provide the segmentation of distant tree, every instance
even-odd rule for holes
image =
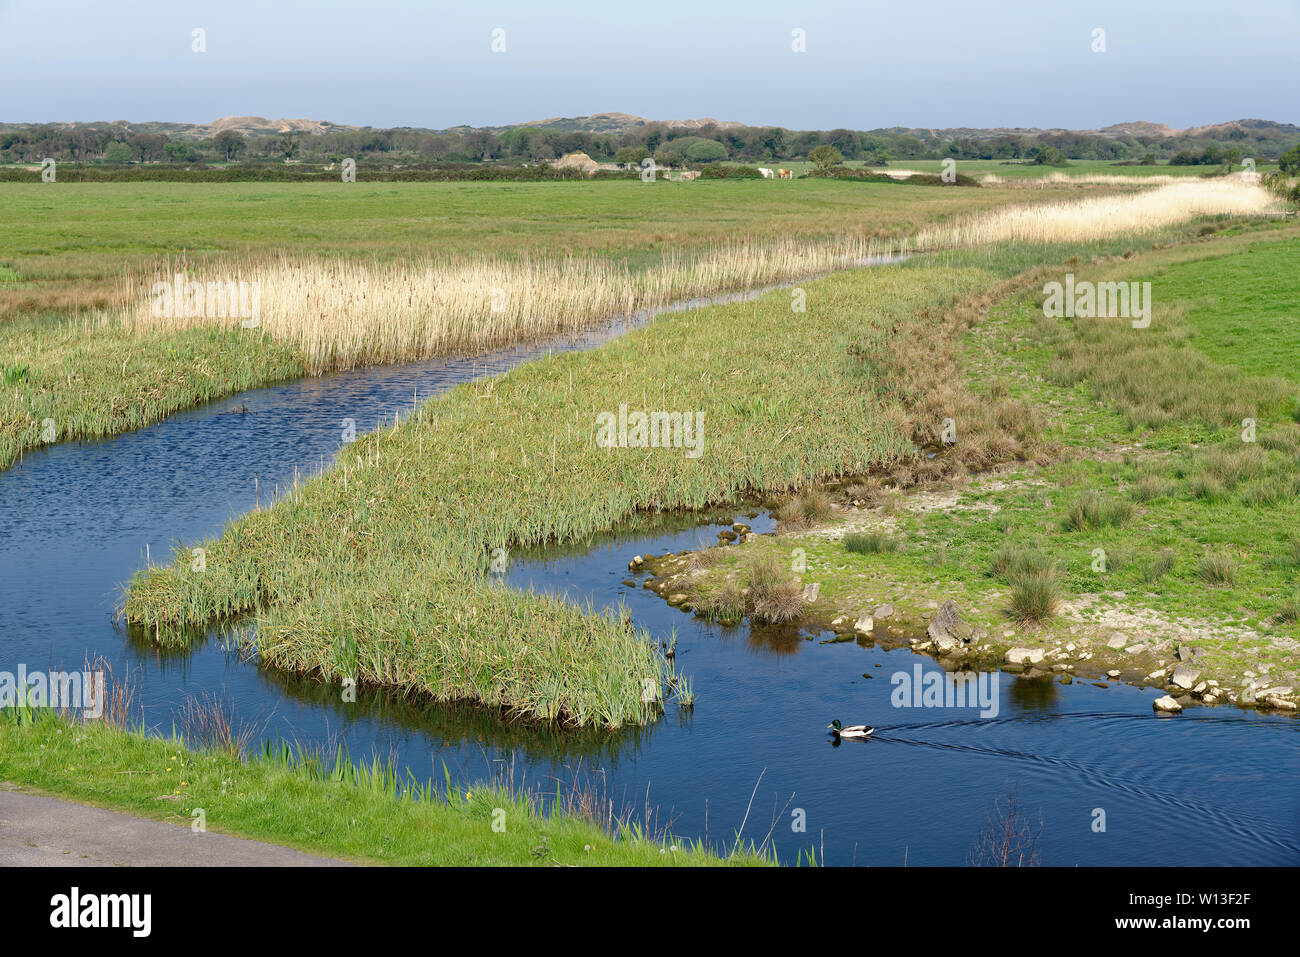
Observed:
[[[104,154],[104,161],[111,163],[126,163],[131,162],[134,157],[134,152],[128,144],[123,142],[114,142],[109,144]]]
[[[1300,143],[1298,145],[1281,154],[1278,160],[1279,169],[1285,174],[1289,175],[1294,174],[1300,174]]]
[[[818,170],[827,170],[842,163],[844,158],[839,150],[828,144],[823,144],[809,152],[808,158]]]
[[[274,152],[283,156],[286,160],[291,159],[298,155],[299,151],[299,142],[297,138],[291,135],[284,135],[274,140],[271,147]]]
[[[649,150],[644,146],[627,146],[618,150],[615,155],[615,162],[620,165],[627,166],[638,166],[644,158],[650,155]]]
[[[212,140],[213,149],[228,162],[233,161],[243,154],[247,148],[246,138],[241,134],[232,130],[225,130],[218,133]]]
[[[723,161],[728,158],[726,149],[720,142],[702,139],[691,144],[686,151],[686,158],[695,163],[707,163]]]

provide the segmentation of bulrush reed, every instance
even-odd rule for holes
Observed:
[[[431,258],[414,262],[364,262],[292,256],[205,263],[198,271],[178,273],[193,284],[258,284],[257,317],[230,314],[235,311],[187,307],[183,297],[158,310],[153,283],[174,285],[176,273],[171,265],[134,293],[135,304],[121,315],[126,326],[143,331],[173,331],[201,326],[257,330],[302,352],[312,372],[362,365],[419,359],[447,353],[466,353],[585,328],[613,316],[664,306],[674,302],[805,278],[858,264],[890,251],[864,239],[827,241],[740,242],[703,253],[668,252],[661,262],[641,272],[602,258]]]
[[[1236,177],[1173,183],[1148,191],[1065,202],[1001,208],[954,224],[924,229],[913,241],[918,250],[985,245],[1005,241],[1053,243],[1099,240],[1117,236],[1146,233],[1204,215],[1259,215],[1273,208],[1277,199],[1261,186],[1246,184]]]

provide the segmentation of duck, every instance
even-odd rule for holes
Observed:
[[[864,738],[870,736],[874,730],[872,726],[862,725],[844,726],[837,718],[827,728],[838,738]]]

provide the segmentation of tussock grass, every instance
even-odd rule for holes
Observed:
[[[1141,565],[1141,575],[1144,582],[1148,584],[1155,584],[1174,569],[1176,562],[1176,556],[1174,551],[1170,549],[1162,549]]]
[[[848,533],[844,538],[844,547],[850,552],[861,554],[875,554],[895,552],[901,546],[896,538],[881,532]]]
[[[1232,585],[1236,580],[1238,569],[1238,562],[1229,555],[1221,553],[1202,555],[1197,564],[1197,573],[1201,580],[1211,585],[1222,586]]]
[[[694,596],[693,603],[707,620],[735,623],[744,618],[748,612],[748,604],[740,586],[730,579],[724,579],[715,586],[702,594]]]
[[[1072,531],[1085,531],[1107,527],[1121,527],[1131,518],[1133,510],[1131,503],[1117,498],[1104,498],[1094,490],[1087,490],[1071,503],[1066,513],[1065,526]]]
[[[819,487],[811,486],[799,492],[777,511],[781,531],[791,531],[809,528],[826,520],[832,512],[832,505],[829,495]]]
[[[1300,592],[1296,592],[1285,598],[1281,603],[1273,616],[1273,622],[1283,624],[1294,624],[1300,621]]]
[[[1258,215],[1275,207],[1277,199],[1261,186],[1246,184],[1234,178],[1174,182],[1148,191],[1056,203],[1001,208],[979,214],[955,225],[930,227],[921,231],[914,240],[915,248],[922,250],[980,245],[1009,241],[1048,243],[1073,242],[1145,233],[1206,215]]]
[[[1036,625],[1046,621],[1057,613],[1061,598],[1061,590],[1056,570],[1049,568],[1016,572],[1010,579],[1009,614],[1018,622],[1025,625]]]
[[[748,601],[751,616],[754,621],[765,624],[781,624],[795,619],[803,609],[802,588],[776,553],[765,550],[751,557],[746,568],[749,588]]]
[[[1051,573],[1056,571],[1056,562],[1037,546],[1027,546],[1008,542],[997,549],[990,562],[990,574],[995,577],[1010,581],[1023,576]]]

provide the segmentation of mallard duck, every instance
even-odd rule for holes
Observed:
[[[836,737],[845,738],[865,738],[873,733],[874,728],[866,725],[843,726],[837,718],[828,727]]]

